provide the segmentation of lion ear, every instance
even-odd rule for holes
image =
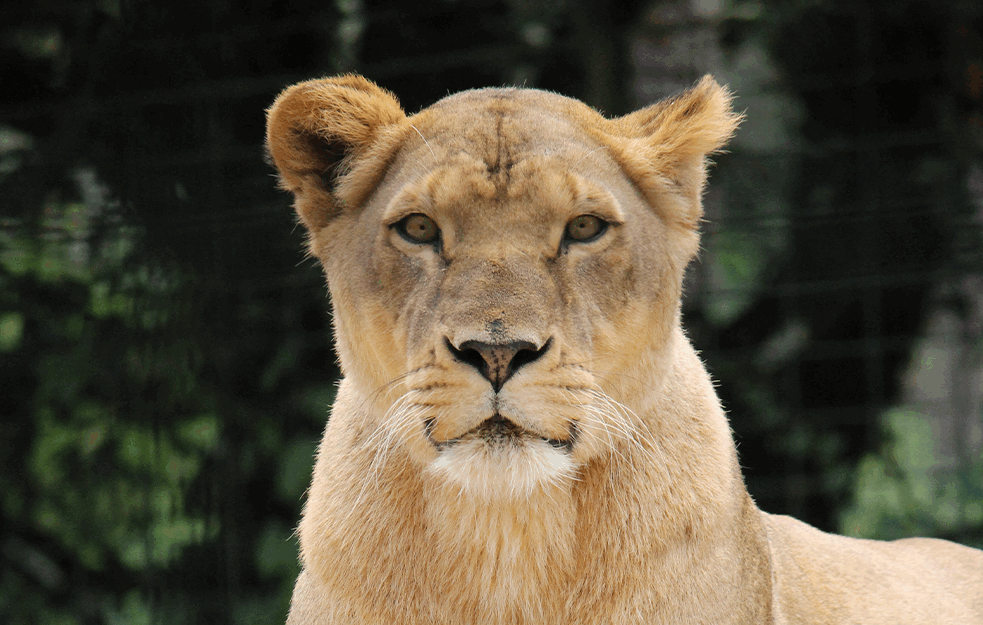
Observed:
[[[295,195],[297,212],[306,227],[313,231],[327,224],[331,217],[356,198],[358,189],[350,188],[339,194],[340,181],[358,164],[367,164],[368,168],[350,187],[369,188],[384,166],[384,162],[394,149],[391,130],[407,119],[396,98],[372,82],[358,75],[346,75],[337,77],[302,82],[288,88],[279,95],[267,112],[267,148],[270,158],[280,174],[281,186]]]
[[[732,112],[732,94],[707,74],[693,87],[677,95],[620,118],[610,120],[618,139],[612,147],[623,167],[657,209],[666,203],[667,192],[684,200],[671,208],[671,220],[687,228],[696,229],[702,216],[701,194],[705,183],[709,155],[718,152],[732,136],[744,116]]]

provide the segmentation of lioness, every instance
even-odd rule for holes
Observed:
[[[296,583],[288,624],[482,624],[983,623],[983,552],[941,541],[920,538],[887,543],[828,535],[793,519],[760,512],[745,490],[729,426],[704,367],[680,327],[680,292],[684,268],[696,252],[708,155],[721,148],[739,123],[727,91],[707,76],[692,89],[621,118],[607,119],[578,101],[536,90],[508,88],[460,92],[408,117],[392,95],[358,75],[299,83],[283,92],[268,111],[268,149],[309,236],[310,253],[322,262],[330,288],[338,350],[344,376],[322,441],[299,533],[303,571]]]

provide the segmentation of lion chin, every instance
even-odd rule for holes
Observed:
[[[439,456],[427,466],[430,473],[458,486],[469,495],[490,501],[528,498],[544,487],[564,484],[576,478],[576,466],[569,456],[573,441],[544,438],[517,426],[510,421],[496,414],[459,438],[435,444]]]
[[[911,539],[887,543],[836,536],[758,509],[745,488],[731,431],[706,369],[683,332],[680,305],[684,270],[697,252],[708,157],[722,148],[740,121],[727,90],[707,76],[691,89],[623,117],[608,119],[582,103],[550,92],[514,88],[467,90],[408,117],[394,96],[358,75],[301,82],[282,92],[268,112],[267,148],[308,236],[308,250],[325,269],[331,297],[336,344],[343,375],[322,440],[299,532],[302,568],[290,603],[289,625],[590,625],[983,624],[983,552],[939,540]]]

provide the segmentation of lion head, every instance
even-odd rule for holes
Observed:
[[[678,323],[682,271],[696,251],[707,155],[720,148],[737,126],[727,91],[707,76],[683,95],[610,121],[578,101],[543,91],[511,88],[473,90],[451,96],[413,116],[406,116],[393,96],[360,76],[346,76],[300,83],[286,90],[269,110],[268,146],[284,187],[296,196],[296,209],[309,234],[309,252],[323,263],[331,292],[338,351],[345,380],[378,409],[381,423],[363,424],[405,448],[421,467],[474,493],[492,497],[527,494],[541,484],[570,479],[578,467],[632,439],[641,426],[624,399],[638,394],[637,385],[656,386]]]

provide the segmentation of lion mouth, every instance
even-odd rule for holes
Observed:
[[[571,428],[570,436],[565,439],[555,439],[542,436],[523,428],[507,418],[496,412],[496,413],[459,437],[443,441],[437,441],[432,437],[433,420],[428,418],[425,422],[425,429],[428,440],[438,449],[443,450],[462,442],[473,440],[482,440],[493,446],[515,446],[527,440],[541,440],[558,450],[570,453],[575,442],[576,434],[576,428],[575,423]]]

